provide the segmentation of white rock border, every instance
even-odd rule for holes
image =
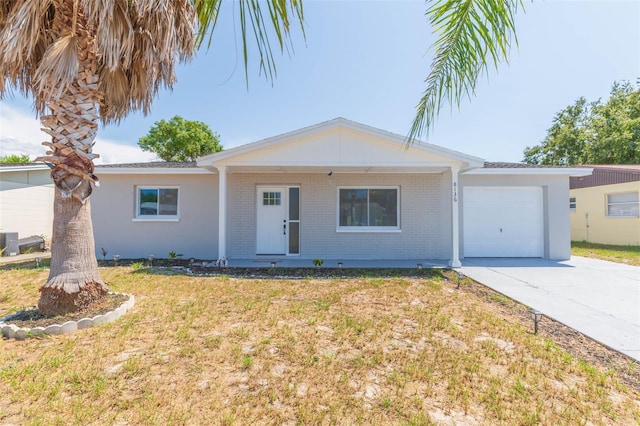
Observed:
[[[42,337],[48,335],[60,335],[95,326],[112,322],[118,319],[134,306],[135,302],[135,296],[126,294],[110,292],[109,294],[130,296],[119,308],[105,314],[99,315],[92,318],[83,318],[77,321],[67,321],[61,325],[55,324],[45,327],[36,327],[32,329],[19,327],[14,324],[7,323],[14,314],[8,316],[0,319],[0,329],[3,338],[8,339],[24,340],[29,337]]]

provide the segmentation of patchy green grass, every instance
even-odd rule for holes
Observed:
[[[624,246],[599,244],[584,242],[572,241],[572,255],[594,258],[604,260],[638,266],[640,266],[640,246]]]
[[[503,302],[458,289],[444,276],[428,278],[371,278],[268,280],[160,275],[149,269],[143,274],[127,266],[100,271],[113,290],[136,295],[136,306],[117,322],[63,336],[22,341],[0,341],[0,424],[40,425],[131,424],[141,425],[222,424],[389,424],[406,425],[457,424],[637,424],[640,419],[640,393],[621,382],[615,372],[575,358],[545,337],[533,334],[517,315],[510,315]],[[37,299],[39,285],[46,279],[47,270],[0,270],[3,297],[0,301],[0,317],[18,307],[32,305]]]

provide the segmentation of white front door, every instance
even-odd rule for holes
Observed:
[[[544,250],[543,192],[541,187],[480,187],[466,186],[463,191],[463,211],[464,257],[543,257]]]
[[[287,253],[287,191],[287,187],[258,187],[257,194],[257,254],[284,255]]]

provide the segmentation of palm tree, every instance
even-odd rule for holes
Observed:
[[[176,79],[174,69],[176,62],[188,61],[204,41],[212,42],[211,36],[219,15],[221,0],[1,0],[0,7],[0,97],[14,89],[33,98],[35,110],[46,133],[51,136],[51,141],[42,143],[50,149],[40,160],[50,165],[55,191],[50,275],[42,288],[38,308],[43,314],[56,315],[79,310],[104,297],[108,290],[98,271],[89,201],[93,186],[98,186],[98,179],[94,174],[93,147],[99,124],[118,122],[130,112],[138,110],[148,113],[153,99],[161,87],[171,88]],[[275,67],[268,32],[275,33],[281,51],[289,40],[291,24],[295,19],[302,28],[303,15],[300,0],[269,0],[266,4],[257,0],[241,0],[237,3],[244,46],[245,71],[248,58],[246,37],[248,27],[254,32],[262,71],[269,78],[275,77]]]
[[[472,98],[478,79],[488,69],[490,60],[496,68],[502,60],[507,61],[512,41],[516,43],[514,18],[519,7],[523,7],[522,0],[430,0],[431,5],[426,12],[437,38],[431,46],[434,53],[430,71],[426,79],[427,86],[416,108],[416,113],[407,140],[410,143],[431,131],[436,118],[444,103],[459,106],[463,97]]]

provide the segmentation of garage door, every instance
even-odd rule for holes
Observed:
[[[543,200],[541,187],[464,187],[463,192],[463,253],[465,257],[544,257],[543,214]]]

